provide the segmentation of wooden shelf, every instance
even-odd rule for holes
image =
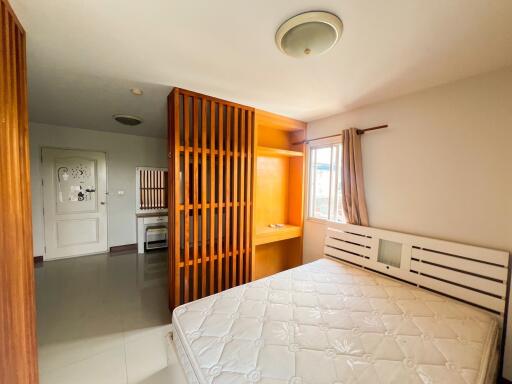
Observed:
[[[260,146],[258,146],[257,149],[257,153],[258,155],[269,156],[275,156],[296,157],[302,157],[304,156],[303,152],[298,151],[294,151],[276,148]]]
[[[260,245],[289,239],[293,238],[297,238],[302,236],[302,227],[298,226],[290,225],[286,225],[281,228],[261,227],[257,228],[254,241],[256,245]]]

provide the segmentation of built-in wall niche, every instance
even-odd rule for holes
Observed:
[[[377,261],[384,264],[398,268],[400,268],[401,264],[402,244],[397,242],[387,240],[379,239],[379,248]]]

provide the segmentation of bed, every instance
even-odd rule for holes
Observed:
[[[189,383],[259,383],[266,384],[289,383],[490,383],[495,381],[500,360],[501,328],[505,307],[509,257],[508,253],[381,230],[347,225],[337,225],[327,230],[323,259],[177,307],[172,313],[173,341]],[[456,269],[450,262],[458,262]]]

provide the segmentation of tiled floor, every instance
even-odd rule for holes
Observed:
[[[168,343],[166,337],[170,329],[170,314],[167,308],[167,276],[166,253],[151,253],[144,255],[125,253],[112,256],[104,254],[47,262],[36,268],[37,312],[40,378],[40,384],[164,384],[181,384],[186,382],[173,349]]]

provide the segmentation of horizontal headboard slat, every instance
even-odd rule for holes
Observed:
[[[445,241],[419,237],[415,236],[416,241],[415,242],[417,246],[424,249],[463,257],[475,260],[479,262],[485,262],[507,267],[509,263],[509,254],[506,252],[490,249],[456,243]]]
[[[354,243],[343,242],[343,249],[346,251],[365,256],[369,256],[370,254],[371,249],[364,246],[354,244]],[[335,248],[339,247],[340,242],[341,241],[335,238],[329,238],[327,239],[326,240],[325,245],[331,247]]]
[[[455,270],[443,268],[435,265],[413,261],[411,263],[411,270],[419,272],[424,275],[435,276],[441,279],[455,282],[466,287],[471,288],[497,296],[504,297],[506,293],[506,285],[502,283],[456,271]]]
[[[351,242],[355,244],[358,244],[367,246],[371,246],[371,237],[359,235],[355,235],[351,233],[347,232],[340,232],[338,235],[339,239],[344,241]]]
[[[355,255],[344,251],[339,249],[328,247],[330,246],[325,246],[324,250],[324,254],[332,257],[345,259],[343,260],[362,266],[366,266],[367,262],[368,259],[367,259],[362,256]]]
[[[462,269],[468,272],[491,278],[495,278],[502,281],[507,281],[507,269],[502,267],[471,260],[464,260],[461,263],[461,258],[420,249],[412,248],[412,258],[417,258],[417,259],[443,265],[450,268],[458,269]]]
[[[418,275],[418,285],[421,287],[429,288],[440,293],[471,303],[472,303],[499,313],[503,313],[505,308],[505,304],[504,300],[487,295],[481,294],[477,292],[452,284],[446,282],[422,275]]]

